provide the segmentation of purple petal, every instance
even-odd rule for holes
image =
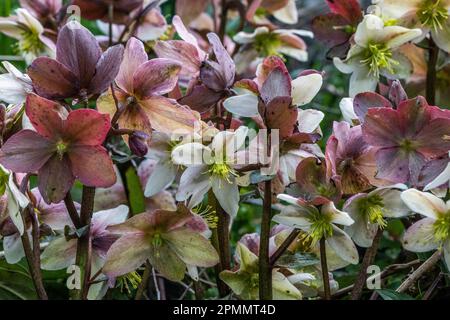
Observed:
[[[107,90],[107,89],[111,84],[113,82],[119,71],[123,56],[124,49],[122,45],[117,45],[110,48],[103,54],[98,62],[96,67],[96,71],[89,88],[89,93],[95,94],[99,94]]]
[[[221,67],[224,83],[227,87],[231,87],[234,82],[236,70],[234,62],[216,34],[214,33],[208,33],[207,37],[209,41],[212,46],[216,59]]]
[[[363,123],[369,108],[392,108],[392,105],[389,100],[378,94],[373,92],[364,92],[366,93],[361,93],[355,96],[354,101],[354,110],[360,121],[360,123]]]
[[[29,118],[33,126],[40,135],[46,138],[51,139],[57,139],[61,135],[63,123],[63,118],[59,115],[63,108],[58,103],[51,101],[34,94],[30,94],[27,98],[26,105],[26,114]]]
[[[55,60],[45,57],[41,57],[34,60],[28,70],[28,74],[32,80],[35,91],[39,95],[49,99],[61,99],[73,97],[77,95],[80,88],[79,81],[74,73],[62,64]]]
[[[76,22],[70,22],[64,26],[59,33],[57,41],[57,60],[63,64],[76,75],[80,82],[81,88],[88,88],[91,81],[95,74],[97,64],[102,54],[102,51],[99,44],[96,39],[90,31]]]
[[[277,97],[291,97],[291,80],[289,74],[285,72],[282,68],[278,67],[271,71],[267,78],[264,82],[260,91],[261,93],[261,97],[266,105],[273,99]]]
[[[178,100],[180,104],[189,106],[192,109],[202,113],[209,111],[216,103],[224,97],[224,92],[216,92],[210,89],[206,85],[202,84],[201,85],[197,85],[185,96]]]
[[[152,96],[161,95],[168,93],[174,89],[178,80],[178,74],[182,66],[177,62],[173,60],[161,58],[157,58],[149,61],[144,64],[138,69],[134,75],[134,91],[137,97],[143,100]]]
[[[271,100],[269,104],[267,105],[265,114],[267,127],[271,129],[280,129],[280,138],[283,139],[289,137],[293,133],[295,126],[297,122],[298,111],[297,107],[291,107],[292,99],[290,96],[285,97],[279,96]]]
[[[145,50],[144,45],[141,41],[133,37],[128,40],[124,54],[122,63],[120,66],[120,70],[117,76],[116,81],[117,85],[121,88],[129,93],[133,93],[133,89],[134,75],[140,66],[148,61],[148,56]]]
[[[171,40],[167,41],[158,41],[155,46],[154,49],[156,53],[159,58],[165,58],[174,60],[180,63],[182,66],[180,73],[180,75],[186,76],[190,76],[194,75],[199,72],[202,61],[199,55],[196,47],[189,43],[184,41],[178,40]]]
[[[59,155],[55,155],[38,171],[38,184],[39,190],[43,198],[46,203],[58,203],[63,200],[66,195],[70,190],[75,179],[72,173],[68,158],[65,156],[61,159]]]
[[[28,130],[23,130],[9,138],[0,151],[0,163],[12,171],[25,173],[37,171],[47,162],[54,152],[54,144],[34,131]]]

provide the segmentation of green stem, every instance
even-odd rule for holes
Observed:
[[[330,300],[331,298],[331,293],[329,279],[328,267],[327,263],[326,248],[326,241],[325,237],[322,237],[320,241],[320,253],[321,265],[323,282],[324,292],[324,299],[326,300]]]
[[[439,53],[439,49],[432,38],[430,36],[429,43],[429,55],[427,72],[426,89],[426,94],[427,102],[431,105],[435,105],[436,101],[435,102],[436,92],[436,83],[437,75],[436,66],[438,58]]]
[[[82,236],[80,236],[77,242],[76,264],[80,269],[80,277],[81,289],[73,291],[72,296],[73,300],[79,300],[86,299],[88,294],[89,286],[91,263],[91,249],[92,251],[90,228],[94,205],[95,192],[95,188],[91,187],[83,186],[82,201],[80,213],[80,221],[82,226],[86,228]]]
[[[265,182],[264,197],[263,210],[261,224],[260,238],[259,261],[259,294],[260,300],[272,300],[272,283],[271,270],[269,250],[270,234],[271,213],[272,199],[272,181],[270,180]]]

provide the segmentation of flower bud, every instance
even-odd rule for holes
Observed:
[[[148,147],[147,143],[150,138],[151,137],[147,134],[141,131],[135,131],[129,138],[129,146],[132,153],[139,157],[143,157],[147,154],[148,150]]]

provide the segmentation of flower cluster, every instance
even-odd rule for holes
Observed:
[[[446,0],[399,1],[376,0],[366,9],[355,0],[326,1],[331,12],[314,17],[308,31],[302,28],[296,1],[168,1],[175,13],[168,15],[158,1],[135,0],[99,1],[70,0],[71,8],[77,8],[81,17],[70,15],[61,0],[23,1],[9,17],[0,17],[0,32],[14,40],[13,58],[21,63],[2,62],[6,72],[0,75],[0,103],[0,247],[8,265],[27,259],[37,298],[47,299],[44,273],[50,270],[68,270],[67,293],[73,299],[101,299],[114,296],[142,299],[155,288],[158,296],[175,294],[162,289],[169,281],[199,299],[206,291],[215,298],[264,299],[328,299],[341,297],[339,277],[355,279],[350,298],[361,299],[368,268],[386,241],[397,249],[420,253],[434,252],[425,264],[435,263],[443,256],[442,268],[450,268],[450,119],[449,102],[450,2]],[[328,45],[329,66],[322,61],[309,64],[308,45],[317,48],[314,37]],[[332,85],[348,73],[348,94]],[[397,291],[402,291],[421,275],[414,274]],[[97,27],[88,29],[78,21],[93,21]],[[339,100],[340,111],[331,105]]]

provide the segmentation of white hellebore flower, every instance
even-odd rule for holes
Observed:
[[[334,58],[334,65],[342,72],[348,74],[352,74],[350,81],[350,96],[353,97],[358,93],[375,90],[380,76],[383,75],[392,78],[403,78],[408,76],[411,71],[411,63],[403,56],[396,51],[400,46],[421,36],[422,32],[420,29],[410,29],[398,26],[385,26],[384,21],[376,15],[368,14],[358,26],[354,38],[355,43],[348,52],[347,58],[343,61],[337,57]]]
[[[14,67],[11,63],[5,61],[1,63],[8,73],[0,74],[0,101],[3,101],[9,104],[20,105],[24,103],[26,99],[28,93],[32,92],[33,89],[31,80],[28,75],[24,74]]]
[[[343,120],[348,123],[352,126],[355,124],[355,120],[358,120],[358,116],[356,114],[354,110],[353,100],[354,99],[346,97],[348,98],[343,98],[340,102],[339,106],[342,114]]]
[[[355,223],[349,226],[345,227],[345,230],[358,246],[363,247],[370,247],[375,236],[379,228],[383,228],[387,226],[386,218],[398,218],[406,216],[410,214],[410,210],[403,202],[400,197],[402,190],[406,189],[405,185],[400,184],[398,185],[378,188],[370,193],[360,193],[355,195],[348,199],[344,205],[343,210],[346,212],[354,219]]]
[[[0,181],[2,185],[1,188],[6,195],[7,197],[7,209],[9,216],[21,235],[23,235],[25,229],[21,214],[22,209],[28,206],[29,202],[28,198],[22,193],[20,191],[14,181],[12,172],[0,165]]]
[[[426,217],[413,224],[405,233],[403,239],[403,247],[407,250],[414,252],[428,252],[436,249],[443,250],[445,262],[448,268],[450,268],[450,200],[445,203],[443,200],[430,193],[422,192],[415,189],[409,189],[402,193],[401,198],[410,209],[414,212]]]
[[[21,8],[16,10],[16,16],[5,18],[0,18],[0,31],[6,35],[17,40],[18,40],[18,50],[25,60],[27,64],[31,64],[33,60],[40,56],[48,56],[54,58],[56,54],[56,47],[52,40],[44,36],[44,28],[41,23],[26,10]]]
[[[315,206],[302,204],[295,198],[286,194],[280,194],[277,198],[290,204],[282,208],[281,213],[274,216],[272,220],[286,226],[300,229],[307,233],[311,242],[311,247],[314,247],[322,237],[325,237],[326,243],[340,258],[349,263],[357,265],[359,258],[358,252],[355,245],[349,236],[341,229],[335,225],[351,226],[355,222],[348,213],[338,210],[332,201],[322,205],[320,212]]]
[[[181,177],[178,191],[176,195],[176,201],[183,201],[189,200],[189,207],[193,207],[199,204],[202,200],[204,195],[212,188],[213,192],[221,206],[230,216],[235,217],[239,208],[239,201],[238,174],[235,169],[238,167],[236,154],[240,148],[244,146],[248,131],[248,127],[241,127],[234,132],[224,131],[217,134],[209,147],[197,142],[184,144],[175,148],[172,152],[172,159],[175,164],[182,165],[187,167]]]
[[[372,0],[372,2],[380,7],[382,13],[386,18],[395,19],[399,25],[403,25],[410,28],[420,28],[423,30],[424,36],[429,32],[431,32],[431,37],[440,48],[446,52],[450,52],[450,0]]]

